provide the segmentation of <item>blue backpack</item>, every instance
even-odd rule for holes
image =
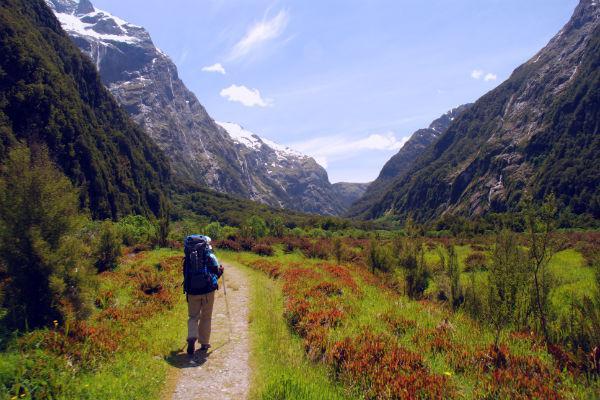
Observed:
[[[185,256],[184,263],[184,292],[192,295],[205,294],[217,289],[217,277],[210,269],[211,264],[210,253],[210,247],[206,236],[195,234],[187,237],[184,241],[184,252]]]

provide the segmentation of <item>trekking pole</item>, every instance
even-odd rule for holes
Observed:
[[[228,300],[227,295],[226,284],[225,282],[224,271],[221,277],[223,285],[225,301],[227,318],[228,318],[228,339],[227,343],[231,342],[232,329],[232,325],[230,312]]]

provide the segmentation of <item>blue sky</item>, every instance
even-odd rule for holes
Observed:
[[[566,23],[577,4],[576,0],[289,0],[94,0],[95,6],[148,29],[156,45],[169,55],[177,65],[182,79],[216,120],[236,122],[259,135],[312,155],[327,169],[331,181],[365,182],[375,179],[383,165],[411,134],[454,106],[475,100],[507,78],[514,68],[534,55]]]

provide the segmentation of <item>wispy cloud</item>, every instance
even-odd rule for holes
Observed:
[[[188,48],[184,48],[179,56],[177,60],[177,64],[179,65],[183,65],[186,62],[189,55],[189,50]]]
[[[487,72],[487,73],[480,69],[476,69],[472,71],[470,75],[473,79],[477,80],[481,80],[482,79],[482,77],[485,82],[494,81],[497,79],[497,75],[493,73],[489,72]]]
[[[258,47],[265,42],[276,38],[282,34],[288,24],[289,18],[288,11],[282,10],[274,17],[270,19],[264,19],[250,27],[242,39],[237,42],[233,48],[228,58],[230,60],[239,59]]]
[[[326,168],[329,162],[351,158],[364,151],[397,151],[404,145],[409,137],[397,138],[393,132],[389,131],[381,134],[372,134],[366,137],[352,140],[343,135],[326,136],[292,144],[291,147],[303,153],[311,156],[321,165]]]
[[[230,86],[221,90],[220,95],[230,101],[234,102],[238,102],[242,104],[247,107],[252,107],[256,106],[261,107],[267,107],[273,104],[272,100],[268,99],[264,99],[261,95],[259,89],[251,89],[243,85],[238,86],[234,84]]]
[[[202,70],[202,71],[207,72],[212,72],[219,73],[225,75],[226,73],[225,69],[224,68],[221,63],[215,63],[215,64],[208,66],[203,67]]]

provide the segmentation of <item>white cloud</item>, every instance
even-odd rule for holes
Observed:
[[[215,64],[208,66],[203,67],[202,70],[202,71],[207,72],[214,72],[219,73],[225,75],[226,73],[225,69],[224,68],[221,63],[215,63]]]
[[[289,14],[284,10],[282,10],[273,18],[256,23],[249,29],[241,40],[236,43],[231,52],[229,58],[231,60],[237,59],[242,57],[265,42],[278,37],[285,29],[289,20]]]
[[[263,99],[258,89],[251,89],[243,85],[238,86],[234,84],[230,86],[221,90],[220,95],[230,101],[242,103],[244,106],[251,107],[257,106],[262,107],[266,107],[272,105],[272,100],[268,99]]]
[[[483,80],[487,82],[491,81],[495,81],[497,79],[497,75],[493,73],[489,72],[485,73],[482,69],[476,69],[472,71],[470,76],[475,80],[479,80],[483,78]]]
[[[303,153],[311,156],[322,166],[326,168],[329,162],[332,161],[351,158],[364,151],[398,151],[406,142],[410,138],[406,137],[398,139],[393,132],[389,131],[381,134],[372,134],[367,137],[352,140],[342,135],[331,136],[315,138],[304,142],[294,143],[291,147]]]
[[[474,79],[478,80],[483,76],[484,72],[483,70],[478,69],[471,71],[471,77]]]

